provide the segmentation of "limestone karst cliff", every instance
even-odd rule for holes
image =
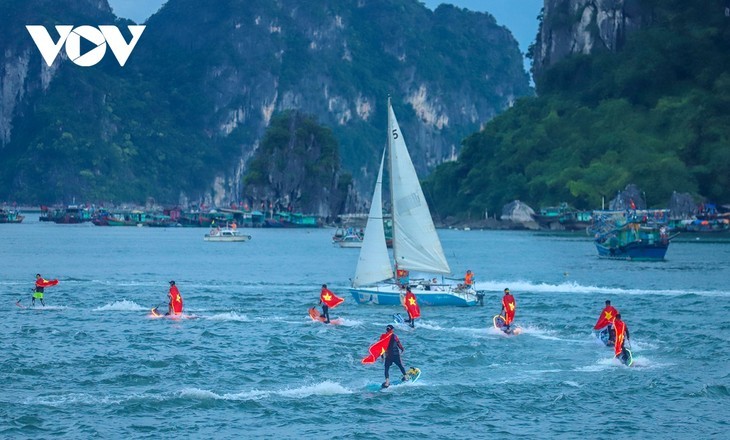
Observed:
[[[105,0],[69,1],[32,0],[0,4],[7,25],[2,28],[0,74],[0,199],[49,203],[70,198],[100,200],[144,200],[148,195],[165,202],[203,198],[219,204],[238,200],[245,191],[243,176],[274,114],[288,110],[298,110],[330,128],[339,145],[342,167],[353,175],[355,189],[368,194],[385,138],[385,104],[390,94],[419,171],[424,175],[435,166],[456,156],[462,139],[521,97],[531,93],[515,39],[489,15],[443,5],[433,12],[416,0],[325,0],[311,3],[294,0],[222,0],[214,2],[171,0],[149,20],[144,33],[123,69],[108,55],[98,66],[79,68],[61,54],[52,67],[46,67],[23,26],[27,24],[114,24],[123,29],[127,23],[115,20]],[[326,214],[318,204],[294,208]]]

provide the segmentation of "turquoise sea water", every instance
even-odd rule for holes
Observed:
[[[0,225],[0,437],[5,438],[458,438],[727,438],[730,422],[730,243],[673,242],[663,263],[599,260],[591,242],[581,235],[547,235],[527,232],[439,231],[454,273],[474,270],[478,289],[488,292],[484,308],[424,308],[415,330],[397,329],[405,348],[404,363],[424,371],[419,382],[380,391],[369,391],[383,380],[382,363],[365,366],[359,362],[400,308],[356,305],[346,290],[357,261],[358,250],[334,248],[329,241],[332,230],[250,230],[253,239],[246,243],[204,243],[202,229],[119,228],[46,224],[29,217],[22,225]],[[628,369],[612,359],[612,350],[597,344],[590,331],[606,299],[611,299],[629,325],[635,365]],[[518,304],[516,322],[525,329],[522,335],[508,338],[490,327],[504,287],[510,288]],[[328,326],[311,321],[306,310],[316,303],[322,282],[347,300],[331,314],[344,318],[344,325]],[[149,308],[166,302],[167,280],[176,280],[193,320],[148,319]],[[19,297],[27,306],[35,273],[60,280],[59,286],[47,289],[45,309],[22,309],[14,305]]]

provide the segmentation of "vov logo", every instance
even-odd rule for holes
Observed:
[[[46,63],[50,68],[64,44],[66,53],[69,59],[78,66],[87,67],[94,66],[103,59],[108,45],[120,65],[123,67],[146,27],[145,25],[133,25],[127,26],[132,36],[131,42],[127,43],[117,26],[103,25],[96,27],[85,25],[76,27],[69,25],[56,25],[55,28],[59,35],[58,41],[54,42],[46,28],[41,25],[27,25],[26,27]],[[82,54],[81,49],[81,38],[95,46]]]

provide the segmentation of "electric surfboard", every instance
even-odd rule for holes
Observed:
[[[148,315],[149,319],[165,319],[174,320],[191,319],[195,319],[199,317],[195,315],[189,315],[185,314],[175,315],[164,314],[160,312],[157,307],[151,309]]]
[[[321,316],[321,314],[317,309],[316,307],[313,307],[309,309],[309,315],[312,320],[320,322],[325,323],[326,319],[325,317]],[[343,319],[341,318],[336,318],[334,319],[330,319],[330,324],[339,325],[343,323]]]
[[[407,380],[403,381],[399,379],[392,380],[389,386],[385,388],[384,384],[369,384],[365,387],[370,391],[377,391],[384,390],[408,384],[412,384],[416,382],[420,379],[421,375],[421,371],[419,368],[411,367],[406,372]]]
[[[508,335],[519,335],[523,330],[519,327],[506,326],[505,321],[505,317],[498,314],[493,317],[493,324],[495,328],[503,332]]]
[[[622,364],[628,367],[631,367],[633,363],[633,357],[631,352],[629,349],[624,347],[622,352],[617,356],[616,357]]]

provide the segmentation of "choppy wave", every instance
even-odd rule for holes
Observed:
[[[266,391],[257,389],[235,393],[229,393],[219,394],[213,391],[196,388],[186,388],[180,392],[181,397],[187,397],[200,400],[212,399],[221,400],[255,400],[272,396],[278,396],[297,399],[304,398],[315,395],[320,396],[326,396],[348,394],[355,392],[347,388],[336,382],[330,381],[324,381],[316,384],[302,386],[297,388],[288,388]]]
[[[536,283],[520,280],[514,281],[492,281],[476,282],[476,290],[501,292],[507,286],[514,292],[554,293],[565,294],[594,294],[617,295],[650,295],[673,296],[692,295],[716,297],[730,297],[730,291],[720,290],[710,290],[706,291],[698,290],[694,291],[667,289],[629,289],[617,287],[611,287],[588,285],[583,285],[573,281],[556,284],[542,283]]]
[[[236,312],[224,312],[226,313],[221,313],[203,317],[201,315],[201,318],[214,321],[226,321],[247,322],[252,321],[244,314],[240,314]]]
[[[132,301],[124,299],[125,300],[118,301],[93,309],[95,311],[138,311],[149,310],[149,307],[144,307]]]

